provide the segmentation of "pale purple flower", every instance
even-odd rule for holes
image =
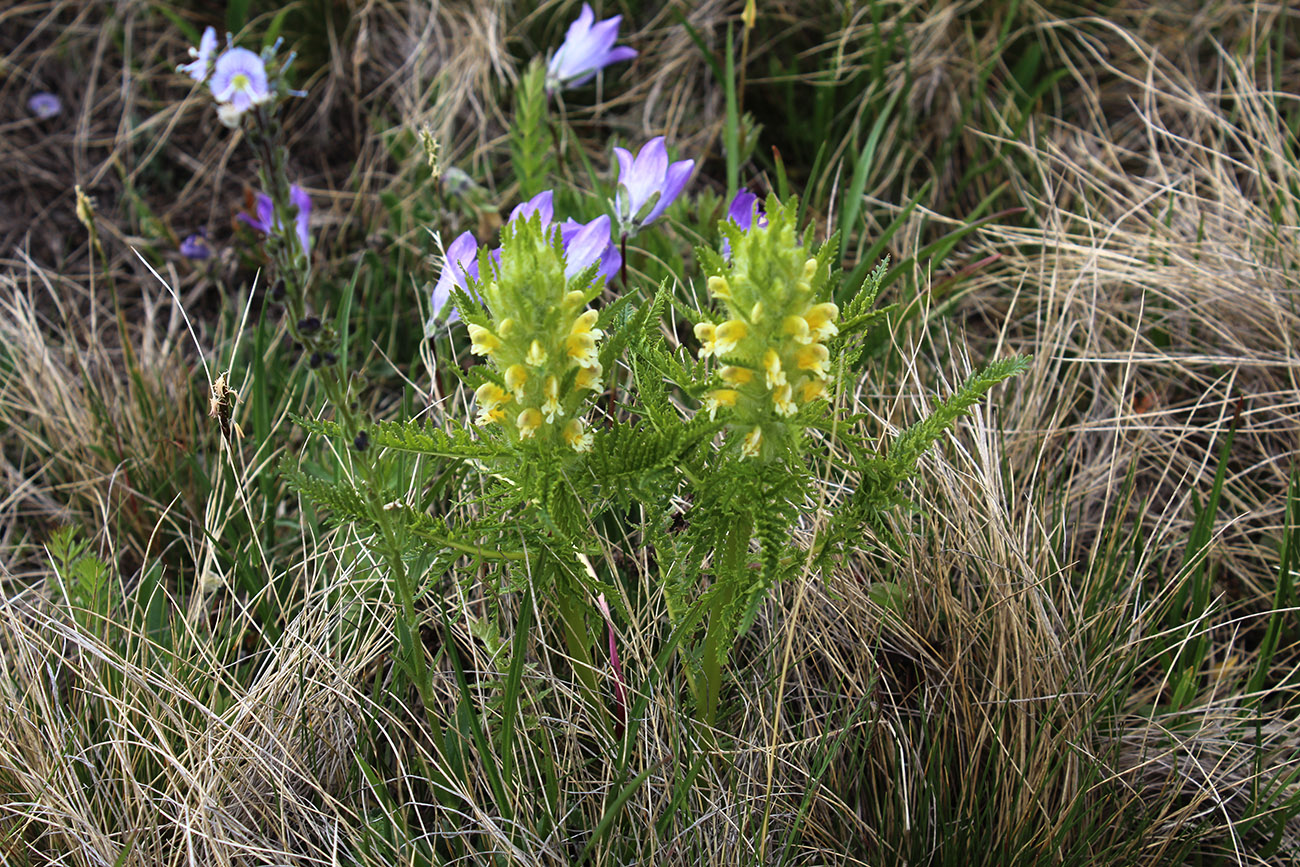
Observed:
[[[456,238],[446,249],[442,271],[431,293],[431,303],[433,314],[430,323],[437,319],[444,311],[448,311],[446,320],[449,325],[459,320],[459,313],[450,302],[453,286],[469,292],[469,280],[478,280],[478,243],[471,232],[467,231]]]
[[[548,190],[539,193],[527,201],[519,204],[511,212],[508,222],[512,222],[518,219],[526,220],[534,214],[539,214],[543,228],[553,221],[553,191]]]
[[[60,115],[62,109],[61,102],[57,96],[48,92],[39,92],[32,95],[27,102],[27,106],[30,112],[43,121]]]
[[[211,70],[212,56],[216,49],[218,40],[216,30],[210,26],[204,30],[198,48],[191,47],[188,54],[194,59],[191,63],[180,65],[177,70],[186,74],[197,82],[202,82],[208,75]]]
[[[236,47],[226,51],[217,59],[212,77],[209,85],[216,101],[221,104],[219,112],[222,121],[228,125],[236,125],[240,117],[253,106],[267,101],[271,96],[264,62],[258,55],[247,49]]]
[[[610,238],[611,221],[607,215],[603,215],[584,225],[571,219],[560,225],[561,242],[564,248],[566,262],[565,277],[571,279],[595,262],[600,261],[599,273],[606,279],[611,279],[621,266],[621,257]],[[513,209],[507,222],[538,216],[544,229],[553,223],[553,191],[547,190],[518,205]],[[499,261],[500,248],[491,252],[494,258]]]
[[[618,272],[622,263],[621,255],[610,239],[611,221],[608,215],[602,215],[585,225],[571,219],[560,225],[561,239],[565,249],[566,263],[565,278],[573,278],[594,263],[599,262],[598,274],[606,280],[612,279]]]
[[[186,237],[179,246],[179,252],[184,256],[192,260],[205,260],[213,254],[206,240],[206,230],[201,228],[198,233],[192,234]]]
[[[742,232],[748,232],[755,224],[756,219],[758,228],[765,228],[767,224],[767,219],[757,196],[742,188],[735,196],[728,209],[726,219],[736,224]],[[723,256],[729,259],[731,254],[730,243],[724,233],[720,246]]]
[[[281,228],[282,222],[274,213],[274,205],[270,197],[262,193],[257,193],[255,197],[255,215],[251,216],[242,213],[238,215],[239,219],[256,230],[268,235]],[[303,251],[309,252],[311,244],[309,225],[310,213],[312,208],[310,197],[302,188],[295,184],[290,188],[290,203],[297,207],[296,229]]]
[[[590,80],[598,71],[611,64],[636,57],[637,51],[628,47],[613,47],[622,16],[617,15],[600,22],[594,22],[594,13],[589,4],[584,3],[580,16],[569,26],[564,42],[549,60],[545,85],[548,95],[558,90],[578,86]]]
[[[658,136],[645,144],[634,160],[628,149],[614,147],[619,166],[619,176],[616,203],[621,231],[631,234],[655,221],[680,194],[691,175],[694,165],[693,159],[669,163],[663,136]]]

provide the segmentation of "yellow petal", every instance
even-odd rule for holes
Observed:
[[[730,385],[738,387],[746,385],[754,379],[754,372],[749,368],[738,366],[725,366],[718,372],[723,381]]]

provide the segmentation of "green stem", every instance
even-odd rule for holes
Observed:
[[[730,630],[726,612],[734,600],[737,589],[745,584],[744,573],[748,568],[749,543],[752,535],[753,517],[747,512],[740,515],[730,529],[720,551],[715,572],[715,590],[710,606],[701,662],[704,684],[704,695],[697,694],[701,722],[711,728],[715,725],[722,683],[722,666],[731,649],[722,644]]]
[[[584,700],[592,709],[593,717],[603,729],[607,726],[608,721],[599,701],[599,688],[595,669],[593,663],[591,635],[586,626],[585,607],[580,596],[566,591],[559,585],[562,580],[557,574],[556,597],[566,649],[572,661],[571,665]]]

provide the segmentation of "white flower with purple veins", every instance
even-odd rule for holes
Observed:
[[[588,81],[607,65],[636,57],[637,51],[628,47],[613,47],[622,16],[617,15],[600,22],[594,22],[594,13],[589,4],[584,3],[580,16],[569,26],[564,42],[551,58],[548,64],[545,87],[547,93],[552,94],[557,90],[578,86]]]
[[[759,228],[765,228],[767,224],[767,219],[756,195],[743,189],[738,192],[729,206],[726,219],[736,224],[742,232],[748,232],[756,223]],[[724,257],[729,259],[731,254],[730,242],[724,234],[721,243],[721,251]]]
[[[247,49],[237,47],[229,49],[218,58],[209,85],[215,99],[220,104],[219,115],[223,123],[232,127],[237,125],[241,116],[252,107],[267,101],[271,96],[264,62],[258,55]]]
[[[663,138],[659,136],[648,142],[634,159],[627,149],[614,147],[619,166],[618,190],[616,194],[616,206],[621,231],[625,234],[632,234],[654,222],[680,194],[690,177],[694,166],[694,161],[689,159],[670,163]]]
[[[442,271],[431,293],[431,304],[433,312],[427,329],[447,310],[446,320],[449,325],[459,320],[458,310],[450,303],[453,287],[458,287],[465,291],[469,291],[469,281],[478,279],[478,243],[471,232],[467,231],[456,238],[446,249]]]
[[[57,116],[61,113],[61,103],[57,96],[48,92],[38,92],[30,97],[27,104],[29,111],[41,120],[47,120]]]
[[[190,56],[195,59],[191,63],[180,65],[177,70],[186,74],[198,83],[206,79],[211,69],[212,61],[212,56],[216,49],[218,40],[215,28],[208,26],[203,33],[198,48],[190,47],[189,52]]]

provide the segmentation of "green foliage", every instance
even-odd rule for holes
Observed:
[[[534,61],[522,78],[515,96],[515,113],[510,132],[511,155],[514,172],[519,184],[521,198],[529,199],[546,188],[547,179],[554,170],[554,160],[551,154],[552,137],[547,124],[547,100],[545,90],[546,66],[539,60]]]

